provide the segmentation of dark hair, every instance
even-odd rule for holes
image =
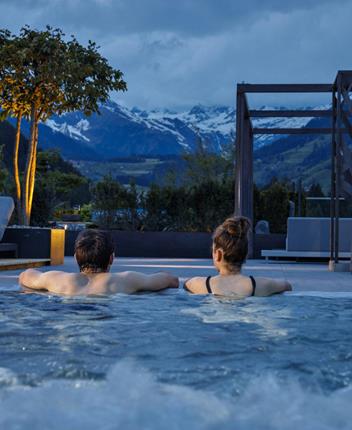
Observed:
[[[82,231],[78,236],[75,242],[75,254],[77,262],[81,272],[83,271],[98,272],[106,271],[109,265],[110,257],[114,252],[114,243],[110,233],[101,230],[93,229],[88,229]]]
[[[244,217],[234,217],[226,219],[220,226],[218,226],[213,234],[213,242],[215,249],[222,248],[224,259],[229,265],[240,269],[242,265],[245,261],[248,253],[248,232],[250,228],[250,221]]]

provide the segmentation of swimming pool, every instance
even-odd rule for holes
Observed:
[[[0,429],[8,429],[201,429],[351,429],[352,415],[352,294],[290,294],[268,298],[252,298],[240,301],[188,295],[185,291],[166,291],[160,294],[90,298],[66,298],[44,295],[19,293],[15,288],[0,292]]]

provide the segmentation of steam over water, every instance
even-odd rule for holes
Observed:
[[[69,299],[45,295],[22,294],[14,290],[0,293],[0,429],[183,429],[310,429],[352,429],[352,295],[287,295],[268,298],[253,298],[241,301],[192,296],[180,291],[168,291],[162,294]]]

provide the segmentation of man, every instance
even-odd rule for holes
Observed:
[[[134,272],[109,273],[114,257],[114,244],[111,235],[107,232],[99,230],[88,229],[83,231],[79,234],[75,243],[75,257],[81,273],[68,273],[61,271],[51,271],[44,273],[33,269],[29,269],[21,273],[19,279],[21,286],[37,290],[45,290],[53,293],[72,296],[79,295],[92,295],[122,293],[131,294],[141,291],[157,291],[168,288],[177,288],[179,284],[178,278],[166,272],[162,272],[150,275]]]

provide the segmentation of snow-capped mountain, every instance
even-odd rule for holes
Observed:
[[[208,106],[197,105],[189,111],[181,112],[172,112],[168,110],[154,110],[150,112],[142,112],[143,118],[152,119],[158,121],[164,121],[169,118],[177,118],[182,121],[194,130],[198,131],[201,136],[207,140],[211,140],[215,145],[218,144],[218,150],[220,150],[224,141],[234,140],[235,132],[236,112],[233,108],[226,106]],[[312,118],[301,118],[257,118],[252,120],[253,127],[260,128],[288,128],[290,127],[297,128],[305,127]],[[256,137],[254,143],[256,149],[280,138],[280,136],[261,135]],[[259,110],[275,110],[275,108],[266,106],[262,106]],[[138,110],[134,112],[138,113]]]
[[[86,118],[82,113],[78,112],[52,117],[40,126],[39,145],[44,148],[53,147],[59,147],[64,157],[72,159],[88,159],[103,160],[117,157],[178,155],[185,152],[192,152],[200,138],[208,151],[221,152],[224,146],[234,141],[235,129],[235,111],[232,107],[224,106],[208,106],[197,105],[188,111],[178,112],[167,110],[159,110],[145,111],[137,108],[129,109],[114,102],[110,102],[101,106],[101,115],[94,114]],[[254,127],[270,128],[275,127],[305,127],[311,118],[261,118],[253,121]],[[256,136],[255,143],[256,148],[269,144],[281,136]],[[28,127],[23,133],[29,134]],[[261,109],[270,109],[265,106]]]

